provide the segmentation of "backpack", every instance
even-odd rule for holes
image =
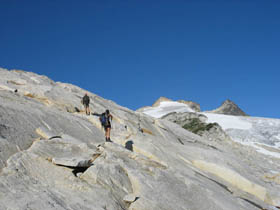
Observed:
[[[100,121],[103,127],[108,126],[109,122],[108,117],[107,118],[104,112],[100,117]]]
[[[86,96],[88,95],[84,96],[82,100],[82,104],[87,105],[89,104],[90,100],[88,96]]]

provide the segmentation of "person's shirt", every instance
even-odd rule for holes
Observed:
[[[90,100],[91,99],[87,96],[89,95],[85,95],[83,98],[83,104],[89,104]]]
[[[109,124],[110,124],[110,123],[112,119],[113,118],[111,114],[107,114],[106,112],[102,114],[106,115],[105,116]]]
[[[113,117],[110,113],[107,117],[108,117],[109,124],[112,120],[113,118]]]

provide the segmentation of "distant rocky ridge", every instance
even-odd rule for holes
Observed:
[[[9,71],[5,69],[0,69],[0,210],[33,210],[37,209],[52,210],[202,210],[229,210],[244,209],[249,210],[264,209],[275,210],[280,204],[280,159],[267,156],[259,153],[253,148],[222,138],[217,140],[212,134],[212,139],[191,133],[177,124],[164,119],[157,119],[139,112],[135,112],[87,91],[74,85],[52,81],[48,77],[25,71]],[[105,143],[104,132],[100,124],[98,117],[85,115],[80,100],[86,91],[91,99],[90,107],[93,112],[101,113],[108,108],[113,116],[111,138],[114,143]],[[203,120],[204,116],[197,116]]]
[[[216,109],[211,111],[207,111],[207,112],[221,114],[237,116],[249,116],[244,112],[232,101],[228,99],[224,101],[220,107]],[[182,103],[187,105],[193,110],[196,112],[201,112],[201,109],[199,104],[195,102],[191,101],[181,100],[177,100],[177,102]],[[156,100],[152,106],[152,107],[156,107],[160,105],[161,102],[165,102],[167,101],[171,102],[174,101],[170,99],[165,97],[160,97],[160,98]],[[147,108],[150,108],[147,106],[145,107],[143,107],[137,110],[141,112]]]
[[[198,112],[202,111],[200,109],[200,105],[197,103],[191,101],[181,100],[177,100],[177,102],[182,103],[187,105],[192,109],[197,112]],[[174,101],[170,99],[165,97],[161,97],[158,99],[153,103],[152,107],[156,107],[160,105],[161,102],[167,102],[167,101],[171,102]],[[140,112],[147,108],[149,108],[149,106],[144,106],[146,107],[142,107],[137,110],[138,111]]]
[[[244,112],[232,101],[228,99],[225,101],[224,101],[220,107],[214,110],[210,111],[212,113],[223,114],[227,115],[242,116],[249,116]]]
[[[182,103],[187,105],[192,109],[197,112],[200,112],[201,111],[200,106],[199,104],[191,101],[179,100],[176,102]]]

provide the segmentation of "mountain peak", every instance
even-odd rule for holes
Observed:
[[[248,116],[245,112],[240,109],[234,102],[228,99],[224,101],[220,107],[210,112],[215,113],[228,115],[243,116]]]
[[[198,103],[191,101],[179,100],[176,102],[182,103],[187,105],[192,109],[197,112],[200,112],[201,111],[200,106]]]
[[[153,102],[155,103],[151,106],[154,107],[156,107],[160,105],[161,102],[168,101],[174,101],[170,99],[165,97],[160,97],[160,98],[155,101],[157,102]]]

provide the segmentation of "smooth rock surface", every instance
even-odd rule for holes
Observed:
[[[0,86],[9,87],[0,89],[0,115],[1,119],[0,132],[0,210],[33,210],[37,209],[78,210],[152,210],[200,210],[273,209],[280,204],[279,198],[280,186],[276,175],[280,173],[280,160],[258,153],[254,148],[242,145],[231,140],[211,141],[205,137],[198,136],[167,120],[152,118],[143,113],[135,112],[88,92],[91,99],[90,109],[94,112],[100,113],[109,109],[113,116],[111,136],[113,143],[105,143],[104,132],[100,125],[96,116],[86,116],[83,112],[69,113],[67,107],[79,107],[83,109],[79,101],[86,91],[71,84],[55,82],[46,77],[23,71],[8,71],[0,68]],[[131,203],[124,200],[125,196],[132,194],[138,199]],[[91,160],[91,164],[81,168],[79,162]],[[11,91],[17,87],[18,93]]]
[[[134,194],[130,194],[126,195],[123,199],[124,201],[130,203],[134,202],[137,198]]]

